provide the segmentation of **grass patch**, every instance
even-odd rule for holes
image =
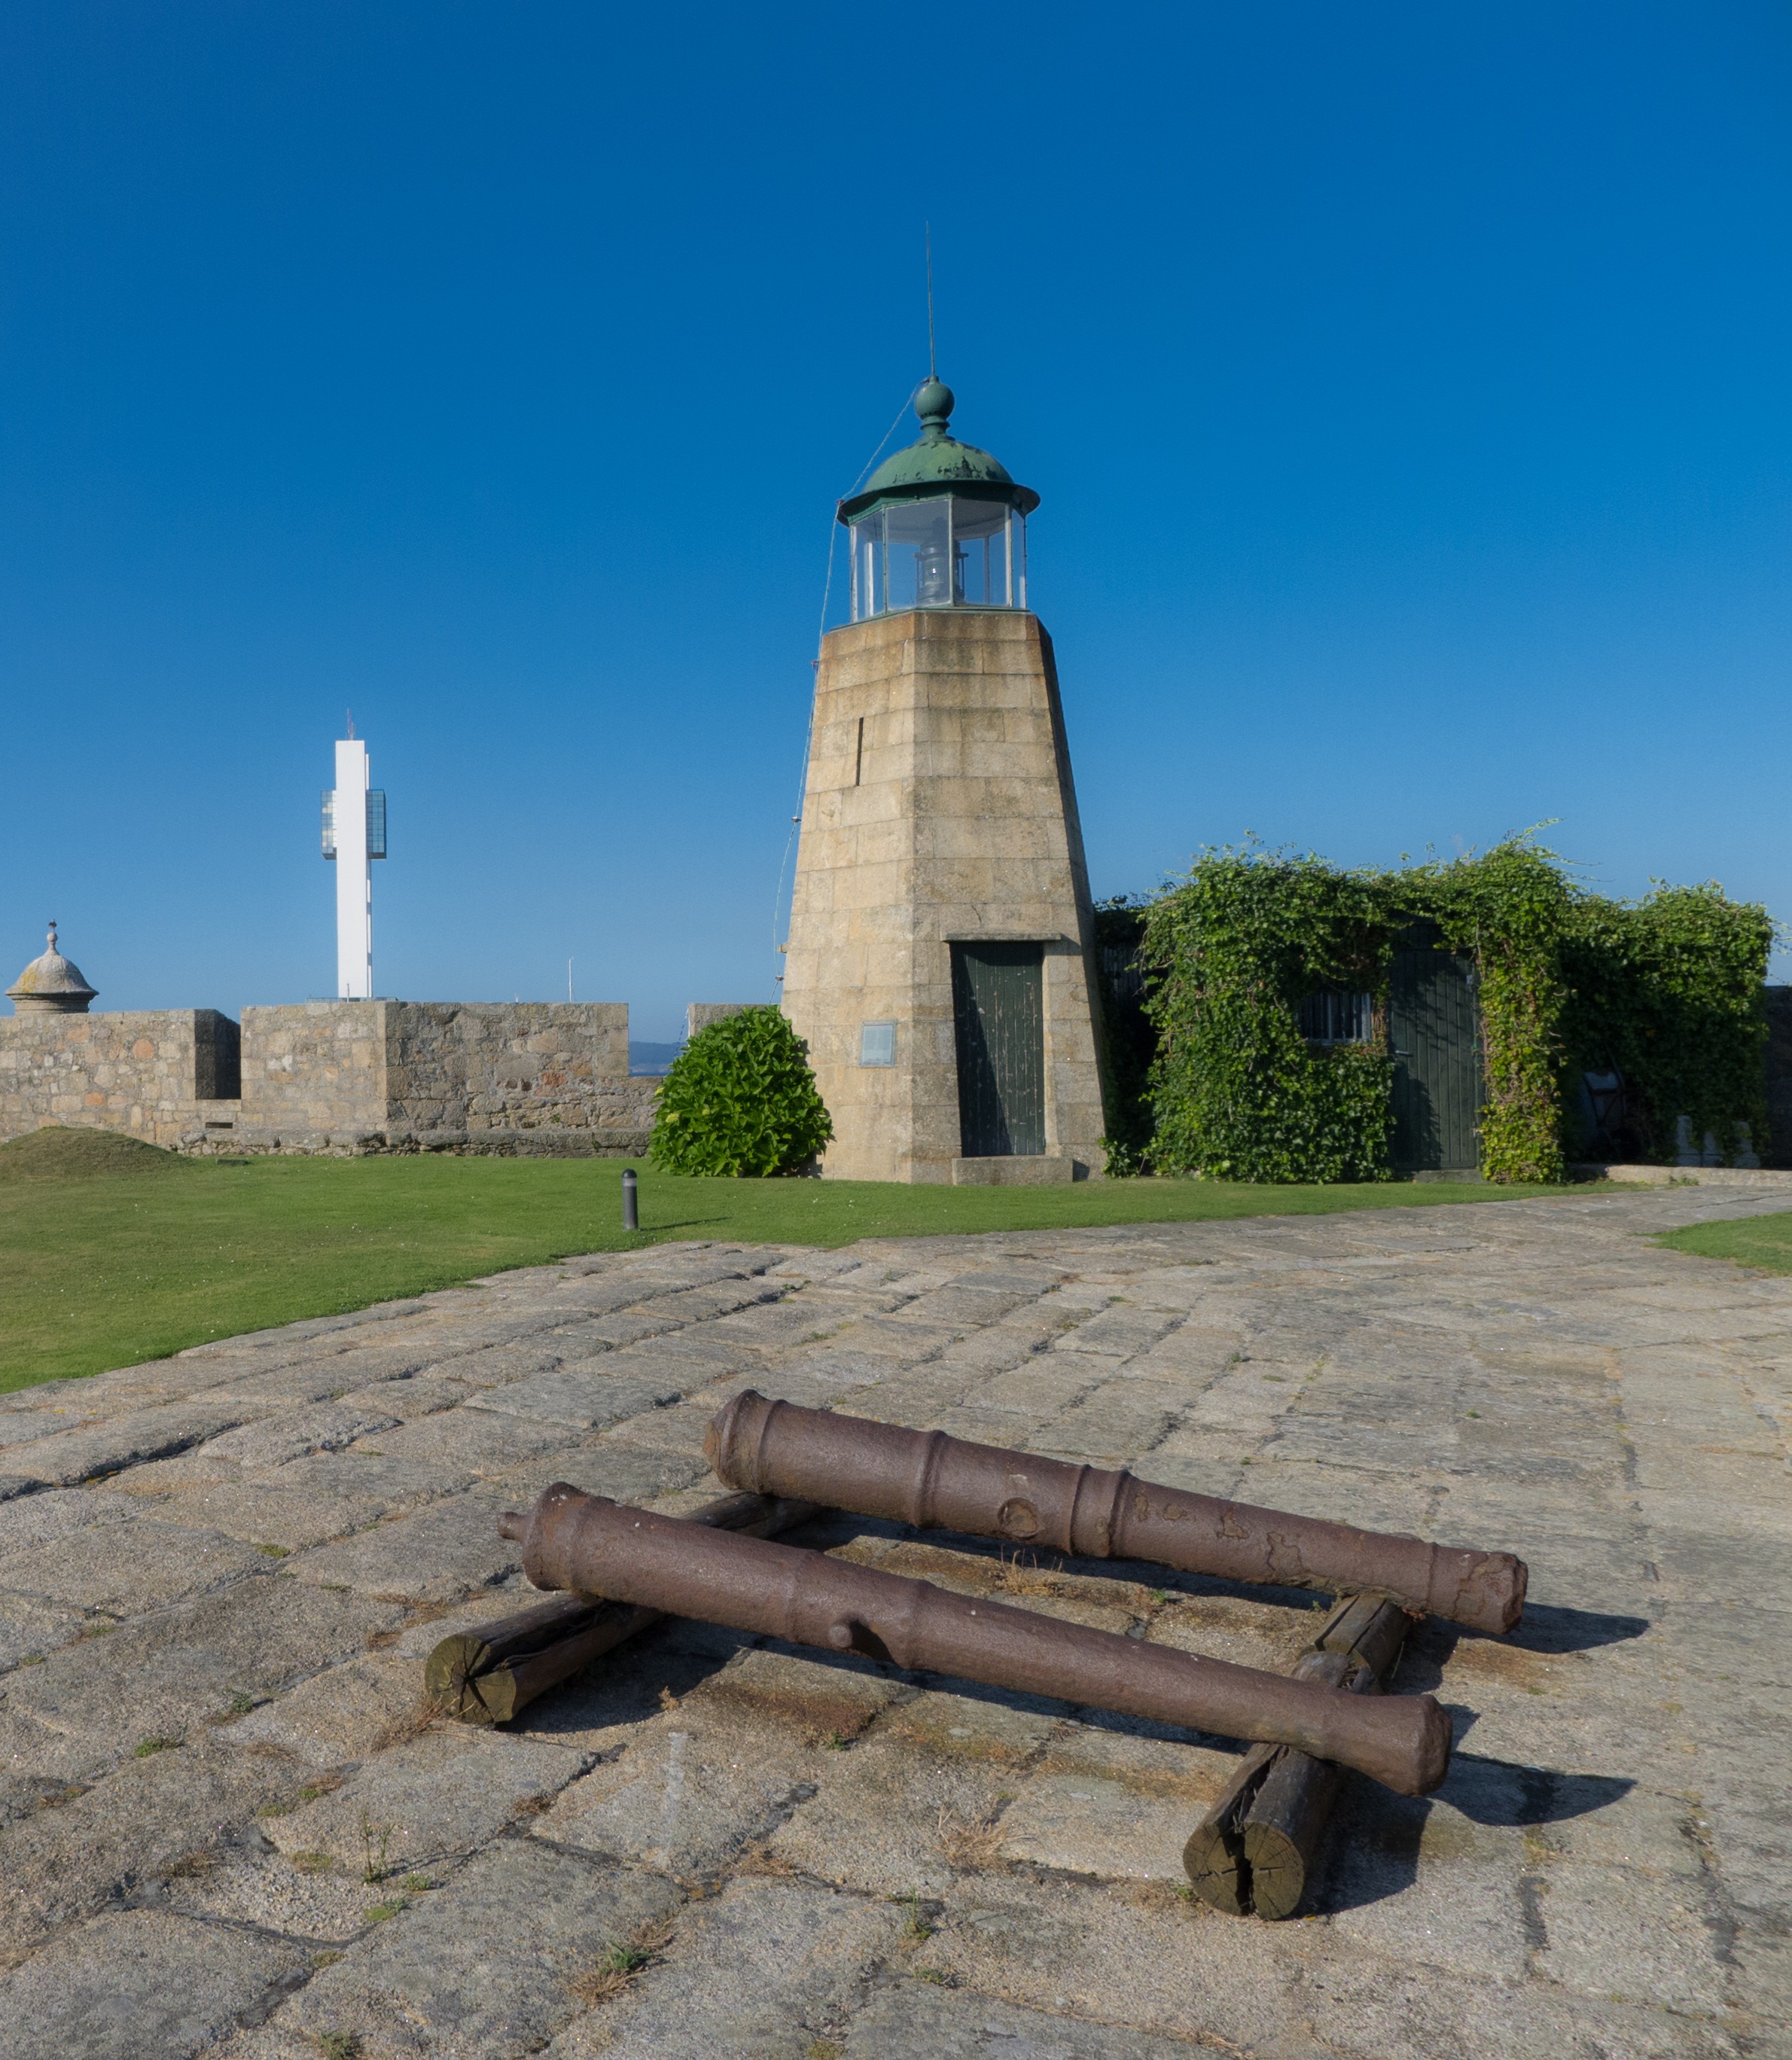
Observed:
[[[679,1238],[837,1246],[864,1238],[1204,1220],[1498,1200],[1555,1190],[1435,1183],[1298,1187],[1140,1180],[1031,1188],[960,1188],[786,1180],[695,1179],[641,1171],[640,1232],[621,1231],[620,1161],[442,1157],[187,1159],[107,1133],[46,1129],[0,1147],[0,1391],[165,1356],[196,1343],[459,1284],[473,1277],[583,1252],[628,1250]]]
[[[1704,1223],[1668,1232],[1652,1241],[1661,1246],[1704,1256],[1731,1260],[1742,1266],[1778,1273],[1792,1272],[1792,1211],[1727,1221]]]

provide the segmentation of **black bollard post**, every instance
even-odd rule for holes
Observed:
[[[633,1232],[638,1230],[638,1182],[635,1169],[631,1167],[624,1168],[622,1177],[622,1198],[623,1227],[625,1231]]]

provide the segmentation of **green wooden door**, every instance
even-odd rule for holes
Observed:
[[[1043,1020],[1043,945],[1035,943],[953,944],[952,972],[962,1152],[966,1157],[1036,1155],[1044,1152]]]
[[[1431,925],[1415,925],[1394,952],[1390,979],[1389,1031],[1394,1059],[1392,1159],[1397,1171],[1472,1170],[1479,1166],[1479,1121],[1484,1092],[1472,960],[1435,948]]]

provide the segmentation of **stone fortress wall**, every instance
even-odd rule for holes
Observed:
[[[633,1156],[645,1150],[657,1080],[630,1074],[626,1004],[441,1004],[389,1001],[321,1001],[244,1009],[241,1027],[214,1010],[134,1011],[0,1018],[0,1142],[49,1124],[119,1131],[170,1148],[198,1153],[454,1151],[533,1156]]]
[[[161,1010],[0,1017],[0,1140],[49,1124],[122,1132],[161,1145],[175,1146],[190,1132],[204,1133],[204,1109],[236,1107],[238,1094],[238,1026],[214,1010]]]

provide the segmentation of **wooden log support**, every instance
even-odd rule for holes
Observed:
[[[1305,1892],[1313,1860],[1342,1783],[1343,1769],[1291,1747],[1259,1745],[1246,1755],[1237,1774],[1186,1843],[1183,1862],[1194,1890],[1204,1901],[1228,1914],[1281,1919],[1293,1916]],[[1379,1693],[1396,1665],[1413,1619],[1407,1611],[1375,1595],[1342,1598],[1314,1642],[1291,1670],[1295,1676],[1364,1694]]]
[[[547,1690],[572,1677],[610,1649],[661,1620],[661,1611],[581,1595],[561,1595],[519,1612],[439,1641],[425,1663],[425,1695],[444,1715],[462,1723],[488,1726],[509,1722]],[[770,1536],[804,1522],[820,1511],[816,1503],[737,1492],[717,1499],[693,1513],[688,1521],[756,1536]]]

